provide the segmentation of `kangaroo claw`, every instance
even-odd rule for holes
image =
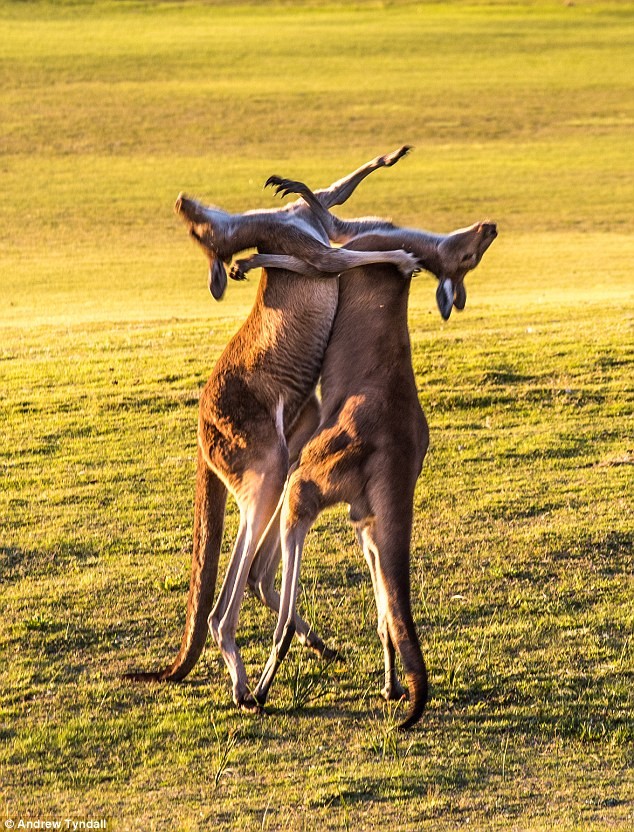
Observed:
[[[230,271],[229,276],[232,280],[239,281],[245,281],[247,278],[245,273],[242,269],[242,267],[239,261],[236,261],[231,267]]]
[[[271,175],[266,181],[264,187],[279,186],[284,180],[280,176],[276,175]]]
[[[287,179],[276,175],[272,175],[267,180],[264,187],[274,187],[277,196],[284,197],[297,194],[299,192],[297,187],[301,184],[294,180]]]
[[[383,164],[385,167],[389,167],[393,165],[400,159],[404,156],[412,149],[412,145],[404,145],[396,151],[383,157]]]

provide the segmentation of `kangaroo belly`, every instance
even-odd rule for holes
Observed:
[[[336,312],[338,297],[337,279],[304,281],[306,279],[294,277],[294,283],[301,279],[303,285],[292,293],[292,303],[286,305],[281,314],[279,309],[263,307],[263,330],[270,331],[270,336],[258,362],[269,386],[284,403],[284,424],[287,429],[291,427],[306,400],[317,384]],[[268,319],[272,319],[273,323],[267,326]]]
[[[282,400],[284,429],[289,430],[318,381],[337,307],[339,285],[336,279],[315,280],[272,270],[262,281],[255,304],[247,320],[229,343],[217,364],[207,386],[206,393],[213,401],[216,418],[223,417],[233,421],[238,412],[246,415],[251,409],[262,417],[266,412],[273,420]],[[225,396],[227,386],[235,387],[236,375],[240,378],[240,408],[229,404],[236,396]]]

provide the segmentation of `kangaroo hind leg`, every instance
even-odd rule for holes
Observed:
[[[271,684],[290,646],[296,627],[295,611],[299,586],[299,577],[304,540],[321,507],[315,484],[303,477],[301,468],[290,475],[284,498],[280,520],[283,566],[278,618],[271,651],[260,679],[254,692],[255,699],[262,705],[266,702]],[[309,490],[315,499],[302,499],[307,495]]]
[[[236,641],[239,613],[252,564],[260,542],[276,510],[285,482],[288,464],[287,448],[271,447],[243,473],[239,486],[234,490],[241,517],[240,531],[227,573],[216,604],[209,617],[209,627],[225,661],[232,680],[234,702],[239,706],[251,710],[257,707],[250,693],[246,672]]]
[[[275,589],[274,580],[281,557],[281,548],[279,536],[279,520],[267,531],[266,536],[259,546],[257,555],[252,565],[248,580],[249,588],[262,602],[269,609],[279,616],[280,606],[280,593]],[[323,640],[310,624],[306,621],[295,611],[294,616],[295,634],[302,645],[308,648],[327,661],[333,661],[340,658],[339,652],[327,646]]]
[[[405,145],[394,152],[380,156],[366,163],[352,173],[335,182],[328,188],[317,191],[316,195],[324,206],[328,208],[345,203],[363,180],[371,173],[383,167],[390,167],[395,164],[411,150],[411,146]]]
[[[274,585],[275,576],[281,559],[281,549],[279,527],[279,512],[278,510],[260,545],[249,574],[248,583],[250,589],[262,602],[266,606],[279,615],[280,596]],[[301,452],[302,448],[318,427],[320,419],[320,403],[314,394],[307,401],[292,427],[287,439],[290,463],[295,463]],[[336,660],[340,655],[337,651],[329,648],[311,626],[295,612],[296,634],[301,643],[328,661]]]
[[[388,616],[388,600],[385,594],[384,584],[377,575],[378,563],[378,553],[372,531],[373,520],[355,523],[355,530],[358,542],[361,547],[370,572],[377,611],[377,631],[384,650],[384,686],[380,693],[386,701],[399,701],[408,697],[407,691],[398,679],[395,660],[395,650],[389,633]]]
[[[273,254],[256,254],[236,260],[231,268],[230,277],[236,280],[242,280],[247,272],[259,267],[284,269],[311,278],[326,278],[335,276],[344,271],[362,266],[383,263],[388,263],[397,267],[403,277],[410,278],[420,267],[418,258],[403,249],[377,251],[353,250],[316,245],[311,242],[309,246],[297,246],[298,256]]]
[[[369,544],[374,552],[375,573],[378,595],[381,599],[383,618],[389,639],[384,641],[387,656],[390,650],[389,643],[396,649],[402,661],[409,691],[409,708],[405,718],[399,727],[404,730],[412,727],[419,719],[425,707],[428,694],[427,672],[411,610],[410,585],[410,548],[412,503],[400,495],[386,493],[385,483],[379,483],[373,502],[375,509],[375,521],[369,530]],[[386,681],[390,693],[391,673]]]

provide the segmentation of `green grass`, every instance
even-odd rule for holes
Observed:
[[[536,829],[629,829],[634,821],[633,520],[634,464],[634,227],[631,164],[634,3],[537,2],[282,4],[236,7],[223,3],[0,3],[0,176],[3,186],[0,249],[0,573],[1,579],[0,796],[5,816],[16,820],[108,818],[111,829]],[[322,515],[309,539],[303,569],[302,609],[326,640],[344,651],[347,663],[326,667],[294,646],[272,692],[269,718],[244,717],[231,704],[228,676],[211,644],[186,685],[140,689],[118,681],[125,669],[157,666],[173,655],[180,638],[189,573],[197,398],[214,361],[252,302],[256,283],[231,284],[221,306],[208,299],[203,261],[171,210],[180,189],[235,210],[276,204],[260,186],[272,171],[324,185],[364,161],[405,142],[417,146],[409,158],[365,183],[342,214],[388,213],[399,222],[445,231],[490,215],[501,234],[468,284],[468,308],[444,325],[435,309],[433,281],[421,275],[413,284],[410,323],[420,397],[431,427],[431,446],[417,492],[412,566],[414,606],[432,679],[430,710],[410,736],[394,734],[400,711],[380,703],[381,660],[370,581],[341,507]],[[248,598],[241,619],[241,646],[252,679],[268,654],[274,619]],[[238,524],[230,505],[223,565]]]

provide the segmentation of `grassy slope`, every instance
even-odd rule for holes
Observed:
[[[0,5],[0,171],[3,183],[0,297],[3,478],[0,492],[3,655],[10,659],[0,685],[2,797],[10,817],[107,816],[121,828],[289,828],[450,828],[470,822],[472,828],[625,828],[632,819],[632,469],[633,399],[632,184],[629,172],[632,122],[632,4],[506,4],[237,9],[174,4]],[[420,277],[413,286],[411,329],[421,399],[431,424],[432,446],[418,490],[413,569],[416,604],[435,697],[419,730],[404,739],[390,731],[395,716],[377,702],[379,656],[369,582],[341,510],[320,518],[305,557],[303,607],[325,635],[347,652],[347,665],[326,670],[318,698],[295,710],[319,664],[294,650],[272,696],[273,718],[255,721],[233,712],[225,673],[211,648],[186,686],[138,691],[117,682],[117,673],[132,666],[153,666],[171,655],[179,638],[188,573],[196,401],[200,385],[253,297],[254,284],[231,286],[221,307],[208,301],[202,261],[169,211],[181,188],[233,209],[274,204],[260,184],[272,170],[324,184],[360,162],[407,140],[417,153],[364,185],[344,213],[390,213],[397,221],[446,230],[490,214],[503,232],[469,285],[468,311],[443,325],[434,309],[432,284]],[[267,653],[273,620],[249,599],[241,621],[245,656],[254,676]]]

